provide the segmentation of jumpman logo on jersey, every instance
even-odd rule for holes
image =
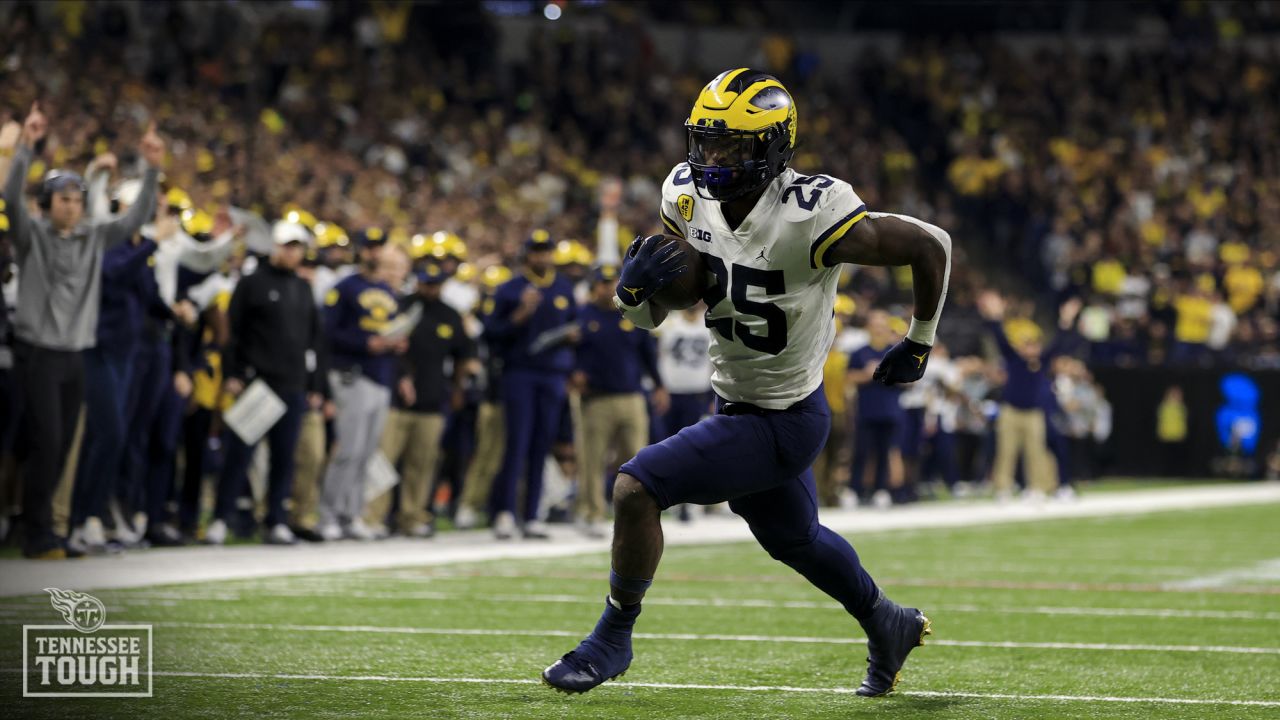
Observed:
[[[919,355],[913,355],[912,357],[917,360],[917,368],[921,367],[928,354],[927,350],[926,352]]]
[[[754,259],[764,260],[762,261],[768,262],[768,260],[765,256],[763,249],[760,249],[758,256]]]

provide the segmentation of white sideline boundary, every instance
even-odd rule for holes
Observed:
[[[305,587],[291,590],[249,590],[245,593],[152,592],[142,591],[118,598],[122,605],[173,605],[180,601],[242,602],[249,595],[256,598],[321,597],[340,597],[350,599],[452,601],[501,603],[578,604],[599,605],[601,597],[554,594],[496,594],[434,591],[374,592],[360,590]],[[929,603],[927,609],[947,613],[995,613],[1032,615],[1104,617],[1108,618],[1143,617],[1167,619],[1233,619],[1270,622],[1280,621],[1280,612],[1261,612],[1257,611],[1135,607],[1131,608],[1062,606],[997,607],[966,604]],[[735,608],[825,610],[845,612],[842,606],[833,601],[779,600],[748,598],[685,598],[664,596],[645,598],[646,607],[658,606]],[[19,609],[44,611],[43,604],[29,604]],[[0,609],[2,615],[15,605],[7,605]]]
[[[1280,707],[1280,701],[1265,700],[1067,695],[1051,694],[1016,694],[949,691],[897,690],[894,697],[953,698],[989,700],[1107,703],[1188,705],[1214,705],[1256,707]],[[155,671],[153,676],[162,677],[187,678],[364,682],[399,682],[429,684],[487,685],[540,685],[542,681],[529,678],[421,677],[368,675],[280,674],[272,673],[222,673],[167,671]],[[618,689],[644,689],[795,693],[853,695],[856,689],[848,687],[757,686],[611,681],[599,687],[596,692]],[[21,673],[21,669],[5,669],[6,673]]]
[[[184,622],[156,622],[155,627],[172,628],[301,633],[326,633],[381,634],[473,637],[478,636],[552,638],[577,638],[582,636],[581,630],[542,630],[475,628],[444,628],[364,625],[309,625],[256,623]],[[934,647],[1076,650],[1122,652],[1159,652],[1212,653],[1280,656],[1280,647],[1102,643],[1037,642],[951,640],[932,638],[924,644]],[[667,633],[634,632],[631,637],[639,640],[800,644],[835,645],[861,645],[866,643],[866,637],[825,637],[736,634]]]
[[[553,527],[552,541],[496,541],[484,530],[448,533],[431,540],[394,539],[373,543],[330,543],[289,547],[253,546],[168,548],[58,562],[44,562],[9,559],[0,561],[0,597],[37,594],[47,587],[68,587],[79,591],[312,574],[509,559],[551,558],[607,551],[610,539],[586,540],[570,527]],[[825,510],[820,514],[823,524],[838,532],[856,535],[894,530],[962,527],[1068,518],[1089,518],[1137,515],[1165,511],[1280,503],[1280,483],[1250,483],[1087,494],[1074,502],[1037,505],[989,502],[921,504],[888,510]],[[744,522],[734,516],[709,516],[687,525],[670,520],[664,524],[667,545],[691,545],[754,540]]]

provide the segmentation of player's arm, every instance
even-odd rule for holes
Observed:
[[[933,345],[938,321],[944,303],[950,274],[951,242],[949,234],[936,226],[907,216],[884,213],[867,213],[866,217],[855,222],[827,251],[824,259],[832,263],[848,263],[875,266],[911,266],[913,279],[914,309],[909,331],[903,341],[888,353],[876,371],[876,378],[887,384],[913,382],[923,377],[929,351]]]

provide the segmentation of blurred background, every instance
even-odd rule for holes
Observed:
[[[888,3],[607,1],[545,2],[0,2],[0,114],[21,122],[34,99],[49,117],[49,133],[26,177],[30,195],[49,168],[80,168],[109,150],[120,158],[117,181],[142,174],[135,147],[151,118],[169,145],[161,190],[182,189],[181,213],[271,222],[292,214],[315,235],[309,263],[334,268],[353,262],[368,228],[407,249],[416,270],[435,262],[472,291],[451,304],[469,323],[473,355],[485,359],[482,297],[498,288],[491,267],[519,270],[526,239],[539,228],[564,247],[556,262],[578,274],[598,261],[613,261],[635,235],[662,231],[656,211],[662,180],[685,155],[684,120],[700,87],[725,68],[748,66],[775,73],[794,95],[800,115],[796,170],[848,180],[870,208],[914,215],[949,230],[956,249],[950,296],[939,331],[957,370],[926,397],[903,400],[920,429],[897,444],[906,462],[901,482],[916,489],[893,501],[989,491],[1004,373],[995,334],[1022,348],[1070,334],[1070,350],[1049,359],[1042,402],[1057,489],[1104,476],[1278,476],[1280,422],[1269,408],[1280,401],[1280,8],[1271,2]],[[910,312],[910,271],[850,267],[841,289],[839,357],[867,344],[870,313],[887,310],[891,329],[901,334]],[[439,507],[453,514],[477,443],[480,391],[446,410],[447,429]],[[836,360],[828,376],[828,395],[850,415],[850,432],[836,440],[832,485],[869,500],[886,481],[852,477],[858,390]],[[245,258],[270,252],[262,233],[244,232],[220,273],[235,282]],[[575,458],[571,428],[552,454],[573,495]],[[21,416],[9,413],[9,455],[20,455]],[[6,305],[12,311],[20,278],[7,269]],[[937,433],[954,435],[956,448],[938,458]],[[650,398],[651,441],[666,434]],[[167,465],[184,460],[176,442]]]

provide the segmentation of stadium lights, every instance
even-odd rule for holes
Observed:
[[[562,11],[560,7],[553,3],[548,3],[544,8],[543,14],[546,19],[554,21],[559,19],[562,15]]]

